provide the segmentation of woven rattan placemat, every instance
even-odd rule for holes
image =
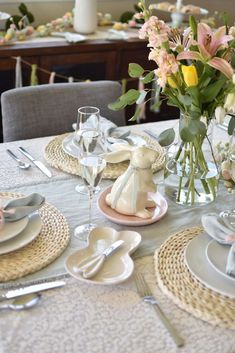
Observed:
[[[0,282],[5,282],[20,278],[26,275],[31,274],[47,266],[60,256],[67,246],[70,240],[69,227],[65,218],[55,207],[47,203],[46,203],[40,208],[39,212],[43,225],[39,235],[30,243],[26,246],[18,250],[0,256]],[[20,196],[19,194],[7,193],[0,193],[0,197],[16,197]]]
[[[57,168],[65,172],[76,175],[81,175],[80,167],[77,159],[65,153],[62,147],[62,141],[70,134],[64,134],[56,137],[49,142],[46,147],[44,153],[45,158],[49,164],[53,167]],[[110,164],[108,163],[104,171],[103,176],[104,179],[115,179],[123,173],[127,168],[130,162],[120,162],[122,163]],[[156,172],[160,170],[164,167],[165,157],[165,153],[164,149],[160,146],[158,142],[151,139],[147,137],[141,136],[147,141],[147,145],[152,148],[159,152],[159,157],[153,165],[153,172]]]
[[[177,233],[169,238],[155,253],[154,257],[156,277],[161,290],[181,308],[201,319],[214,325],[218,325],[225,328],[235,329],[235,300],[220,294],[208,288],[193,276],[187,267],[184,260],[184,255],[185,249],[190,240],[202,233],[202,227],[193,227],[195,228],[186,229]]]

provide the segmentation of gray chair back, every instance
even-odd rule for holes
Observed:
[[[99,108],[102,116],[112,121],[119,126],[125,125],[124,111],[113,112],[108,108],[108,104],[116,100],[121,94],[121,86],[118,82],[108,81],[95,81],[97,82],[79,83],[63,83],[34,86],[13,89],[5,92],[1,95],[2,113],[3,137],[4,142],[61,134],[67,132],[72,131],[72,123],[77,122],[77,109],[82,106],[91,105]]]

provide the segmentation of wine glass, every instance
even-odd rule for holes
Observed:
[[[81,240],[86,240],[89,232],[96,227],[96,224],[92,223],[92,214],[93,198],[95,191],[95,189],[99,184],[102,178],[103,171],[106,167],[106,163],[105,159],[98,154],[96,154],[97,148],[99,141],[99,134],[95,131],[90,130],[82,132],[81,139],[80,138],[81,158],[79,161],[81,170],[81,175],[85,185],[87,192],[89,200],[89,222],[82,225],[76,227],[74,232],[75,236]]]
[[[99,131],[100,116],[100,112],[99,108],[91,106],[85,106],[78,108],[78,111],[76,128],[73,140],[73,143],[78,147],[78,151],[79,155],[81,151],[80,148],[80,144],[81,134],[86,130],[94,130]],[[77,185],[75,188],[76,191],[81,194],[87,194],[87,190],[85,186],[83,185]],[[95,189],[95,193],[98,193],[100,190],[99,186]]]

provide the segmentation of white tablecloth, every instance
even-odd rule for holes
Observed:
[[[45,293],[41,304],[30,311],[18,312],[1,312],[2,320],[0,320],[0,353],[30,352],[85,353],[100,352],[125,353],[129,352],[134,353],[173,352],[230,353],[235,352],[234,331],[214,327],[195,318],[180,309],[161,293],[155,282],[152,254],[169,235],[188,226],[200,224],[200,218],[201,214],[212,210],[217,212],[234,204],[234,195],[228,194],[222,185],[217,201],[205,207],[183,208],[170,201],[168,214],[160,221],[147,227],[135,228],[141,233],[143,241],[135,256],[135,264],[145,275],[164,310],[186,341],[185,346],[178,350],[151,307],[141,301],[136,292],[135,284],[131,278],[121,285],[107,287],[88,285],[69,278],[66,287]],[[21,141],[0,145],[0,172],[1,190],[17,191],[28,193],[35,191],[45,195],[47,200],[61,210],[68,220],[72,236],[74,226],[87,220],[87,200],[85,196],[81,196],[74,192],[74,188],[80,179],[53,169],[53,177],[51,181],[36,168],[26,171],[18,170],[15,164],[5,152],[7,147],[15,151],[17,146],[23,145],[36,157],[43,161],[43,149],[51,138],[41,138],[36,140]],[[65,258],[76,248],[84,245],[72,237],[71,244],[61,257],[45,269],[28,277],[24,280],[31,280],[64,272],[63,265]],[[96,208],[93,219],[100,225],[108,225],[118,229],[124,228],[107,221]],[[172,121],[153,124],[148,124],[148,128],[158,132],[176,123]],[[131,128],[135,131],[140,131],[146,126],[141,125]],[[103,181],[101,187],[109,185],[111,181]],[[159,186],[163,193],[163,185]]]

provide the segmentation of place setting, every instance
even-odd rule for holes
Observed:
[[[10,192],[0,192],[0,250],[0,280],[2,283],[12,281],[18,279],[35,272],[43,268],[60,256],[67,246],[70,239],[69,231],[69,227],[65,218],[55,207],[45,202],[45,198],[39,194],[35,193],[25,196],[24,195]]]
[[[174,301],[179,306],[197,317],[213,324],[234,329],[234,316],[235,310],[234,306],[235,292],[235,264],[234,239],[235,229],[233,221],[234,219],[234,210],[222,212],[220,214],[214,213],[203,214],[201,221],[203,227],[188,228],[173,235],[165,242],[155,254],[154,258],[157,281],[162,291]]]
[[[68,173],[81,176],[81,172],[78,166],[78,156],[80,151],[79,140],[81,133],[85,130],[92,130],[96,131],[100,134],[98,150],[100,154],[109,152],[119,147],[116,146],[123,145],[136,147],[145,145],[151,147],[159,152],[159,156],[153,165],[153,170],[155,172],[163,168],[165,159],[165,152],[158,142],[151,139],[143,135],[134,134],[126,127],[118,127],[112,122],[100,115],[100,110],[96,107],[89,106],[85,107],[80,107],[78,110],[77,122],[73,124],[74,132],[58,136],[50,141],[45,148],[44,156],[49,165]],[[102,175],[104,179],[115,179],[123,173],[128,168],[128,163],[124,161],[110,165],[108,162]]]

